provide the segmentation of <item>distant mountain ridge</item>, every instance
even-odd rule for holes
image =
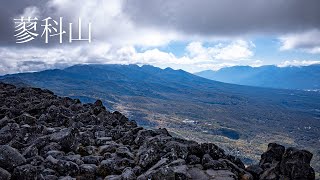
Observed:
[[[279,67],[271,65],[267,66],[256,67],[246,66],[235,66],[231,67],[223,68],[217,71],[208,70],[195,73],[197,75],[209,79],[228,83],[261,87],[265,87],[285,89],[292,89],[315,90],[320,90],[320,65],[301,66]]]

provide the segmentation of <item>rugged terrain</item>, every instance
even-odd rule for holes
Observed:
[[[150,66],[124,65],[79,65],[62,69],[50,70],[39,72],[8,75],[2,77],[2,81],[13,82],[21,86],[39,87],[48,89],[59,95],[75,98],[79,98],[83,102],[94,102],[99,98],[107,108],[114,111],[119,111],[130,119],[136,120],[137,124],[149,128],[155,128],[164,127],[176,137],[181,137],[199,142],[213,142],[230,154],[240,157],[246,165],[253,164],[258,162],[261,154],[266,150],[268,142],[276,142],[288,146],[307,149],[314,154],[312,165],[316,171],[320,173],[320,92],[311,92],[250,87],[230,84],[204,79],[181,70],[163,69]]]
[[[0,172],[0,180],[15,179],[46,179],[50,180],[59,179],[148,179],[237,179],[315,179],[314,170],[309,166],[313,155],[308,151],[289,148],[273,143],[269,144],[266,152],[262,154],[259,164],[250,166],[246,168],[240,159],[226,154],[224,150],[212,143],[199,143],[171,136],[166,129],[149,130],[138,126],[135,121],[131,121],[117,111],[112,113],[107,110],[99,99],[94,103],[82,104],[78,99],[64,98],[56,96],[50,91],[37,88],[17,88],[12,85],[0,83]]]

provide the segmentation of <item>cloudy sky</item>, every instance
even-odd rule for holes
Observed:
[[[34,71],[52,68],[61,68],[75,64],[86,63],[149,64],[161,67],[171,67],[175,69],[182,69],[193,72],[209,69],[215,70],[224,67],[238,65],[244,65],[257,66],[273,64],[280,66],[305,65],[320,63],[320,0],[314,0],[207,0],[52,0],[11,0],[0,2],[0,74]],[[19,44],[15,36],[17,28],[14,20],[22,17],[38,18],[35,40]],[[63,17],[63,42],[59,44],[59,36],[50,37],[46,45],[44,36],[41,37],[45,21],[41,21],[48,17],[59,22],[59,18]],[[82,19],[83,37],[87,37],[89,21],[92,27],[92,43],[86,41],[69,43],[69,23],[73,23],[76,29],[78,18]],[[59,28],[52,22],[52,27]],[[75,35],[78,31],[73,31]]]

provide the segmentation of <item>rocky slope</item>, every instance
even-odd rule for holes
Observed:
[[[83,104],[78,100],[67,98],[58,97],[50,91],[36,88],[17,88],[12,85],[0,83],[0,180],[13,179],[89,179],[221,179],[229,180],[238,179],[246,180],[255,179],[315,179],[314,170],[309,166],[312,155],[309,151],[287,148],[277,144],[269,144],[267,151],[262,156],[259,164],[246,167],[238,158],[225,154],[222,149],[211,143],[199,144],[195,142],[173,137],[164,129],[150,130],[138,127],[135,121],[130,121],[119,112],[109,112],[98,99],[94,104]]]

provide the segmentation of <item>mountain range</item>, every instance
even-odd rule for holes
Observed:
[[[104,105],[111,111],[119,111],[131,119],[136,120],[138,124],[147,128],[165,127],[176,136],[200,142],[214,142],[232,154],[241,158],[245,163],[250,164],[257,161],[269,142],[278,142],[287,146],[293,146],[310,150],[314,154],[313,167],[319,173],[320,123],[320,93],[315,91],[305,91],[263,88],[229,84],[210,80],[191,74],[182,70],[174,70],[170,68],[162,69],[147,65],[143,66],[131,65],[97,65],[77,65],[62,69],[46,70],[40,72],[13,74],[0,77],[1,81],[13,83],[20,86],[30,86],[48,89],[61,96],[66,96],[79,99],[83,102],[93,102],[97,99],[101,99]]]
[[[275,88],[288,89],[318,90],[320,89],[320,65],[301,66],[279,67],[271,65],[266,66],[257,67],[245,66],[236,66],[223,68],[219,70],[215,71],[209,70],[203,71],[196,73],[196,75],[209,79],[228,83],[244,85]]]

